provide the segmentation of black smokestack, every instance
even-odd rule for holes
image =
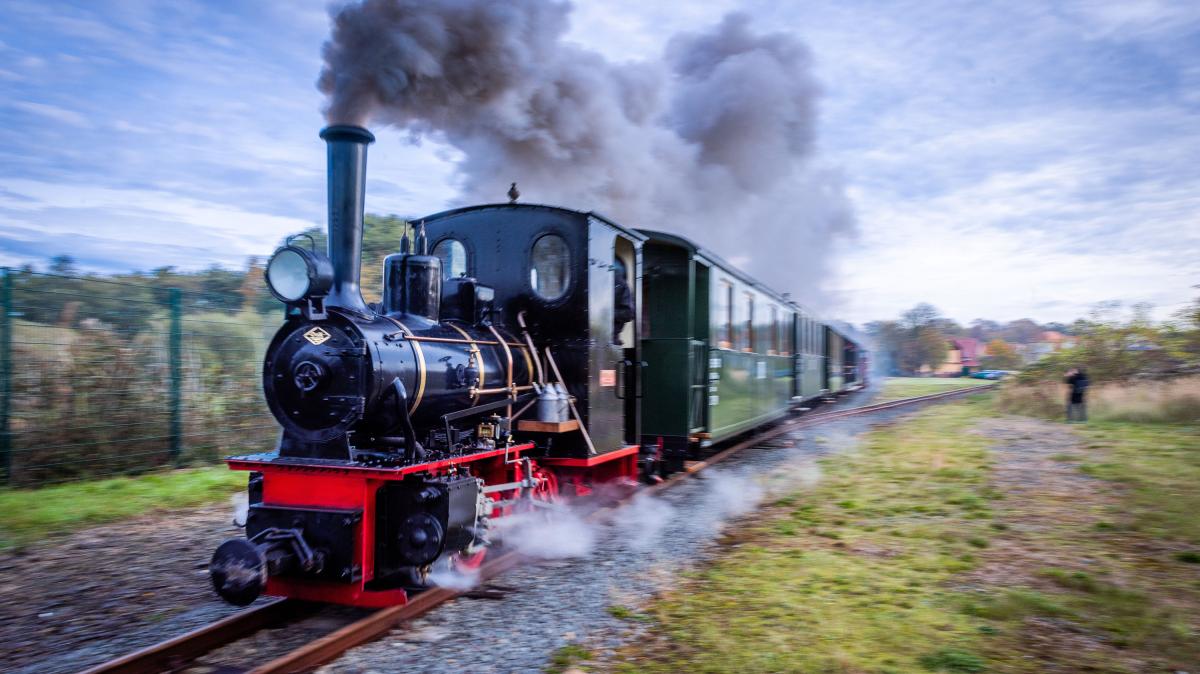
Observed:
[[[348,125],[333,125],[321,131],[320,136],[327,142],[328,152],[327,178],[328,182],[328,255],[333,267],[333,283],[326,304],[370,313],[362,297],[359,285],[363,231],[367,145],[375,141],[374,136],[363,127]]]

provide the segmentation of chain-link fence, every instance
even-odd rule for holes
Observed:
[[[184,291],[147,276],[145,283],[0,269],[0,468],[8,485],[29,486],[83,478],[135,473],[160,467],[208,463],[230,454],[270,449],[277,429],[261,395],[261,362],[269,337],[281,322],[282,312],[263,312],[260,304],[233,294]]]

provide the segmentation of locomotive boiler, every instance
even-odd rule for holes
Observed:
[[[368,308],[359,287],[366,149],[374,136],[359,127],[334,126],[322,131],[329,150],[329,258],[291,243],[275,253],[267,267],[267,280],[274,294],[288,306],[288,320],[269,346],[263,371],[263,386],[270,409],[284,430],[278,451],[281,456],[341,460],[370,457],[383,462],[400,459],[410,462],[424,458],[427,450],[438,456],[462,447],[467,440],[493,442],[508,429],[463,430],[437,423],[446,414],[503,400],[509,403],[532,390],[532,360],[528,346],[490,321],[493,290],[469,278],[449,279],[450,300],[444,304],[441,260],[428,254],[424,233],[418,234],[414,252],[405,249],[384,259],[382,304]]]

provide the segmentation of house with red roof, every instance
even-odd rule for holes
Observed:
[[[934,371],[933,375],[945,377],[965,376],[980,369],[982,357],[986,355],[985,345],[976,339],[968,337],[957,337],[948,340],[948,348],[946,360]]]

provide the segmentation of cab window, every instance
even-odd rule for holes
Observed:
[[[563,298],[569,287],[569,252],[565,240],[557,234],[545,234],[534,243],[532,251],[530,273],[530,285],[537,296],[544,300],[551,301]]]
[[[467,254],[464,245],[456,239],[448,238],[440,241],[434,246],[432,254],[441,260],[443,280],[467,276]]]

